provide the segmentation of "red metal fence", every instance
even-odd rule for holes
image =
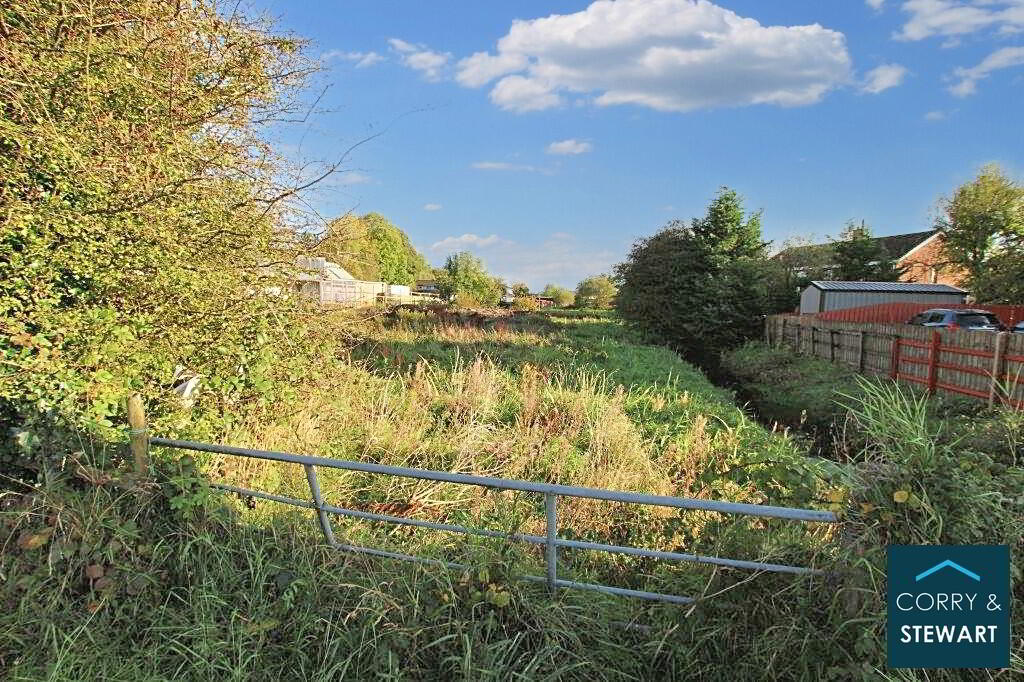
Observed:
[[[903,324],[922,311],[932,308],[965,308],[986,310],[996,314],[1005,325],[1012,326],[1024,319],[1024,305],[951,304],[899,303],[888,303],[824,312],[813,315],[820,320],[854,322],[865,322],[887,324]]]
[[[986,400],[992,405],[998,401],[1024,410],[1024,334],[998,333],[963,330],[936,329],[903,324],[862,323],[824,320],[815,315],[779,315],[768,318],[765,333],[767,342],[776,346],[788,345],[798,352],[850,365],[861,372],[883,375],[924,386],[931,393],[942,392]]]

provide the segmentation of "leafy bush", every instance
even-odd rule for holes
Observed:
[[[536,299],[530,296],[521,296],[515,298],[513,302],[513,309],[517,311],[526,312],[533,312],[538,310],[540,306]]]
[[[59,459],[91,440],[120,437],[111,430],[127,393],[143,391],[157,420],[174,413],[176,401],[168,387],[177,364],[202,375],[191,427],[193,435],[225,428],[243,405],[256,411],[289,394],[293,378],[320,352],[309,337],[317,332],[295,323],[303,306],[290,298],[285,264],[295,263],[294,239],[280,226],[295,188],[279,184],[283,174],[262,139],[263,131],[301,105],[296,96],[313,66],[302,55],[299,43],[237,13],[222,16],[214,3],[171,4],[146,0],[53,3],[28,0],[4,9],[0,69],[0,211],[5,217],[0,239],[0,360],[0,417],[17,431],[13,443],[4,438],[3,449]]]

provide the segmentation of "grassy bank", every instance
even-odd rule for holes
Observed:
[[[553,601],[538,587],[516,581],[517,574],[542,572],[541,556],[534,548],[336,519],[335,530],[344,541],[470,563],[480,569],[468,576],[327,552],[309,518],[271,503],[246,504],[209,492],[203,477],[306,498],[305,479],[297,467],[223,457],[178,458],[180,453],[156,450],[164,478],[163,490],[143,497],[114,488],[50,481],[30,495],[7,492],[3,628],[10,634],[0,656],[11,676],[22,679],[257,678],[383,675],[394,679],[507,677],[639,679],[659,674],[692,675],[746,652],[750,677],[763,665],[760,625],[737,627],[729,614],[746,610],[752,593],[810,595],[814,581],[785,576],[748,574],[585,552],[563,552],[562,577],[691,595],[723,593],[695,611],[572,592]],[[471,324],[452,324],[415,312],[393,318],[337,313],[338,359],[273,417],[263,408],[242,415],[220,439],[228,443],[395,464],[656,493],[807,506],[828,505],[829,473],[788,438],[762,429],[698,372],[665,349],[641,345],[608,313],[576,313],[480,319]],[[569,500],[560,505],[564,536],[779,562],[823,564],[834,552],[828,528]],[[535,496],[494,494],[480,489],[324,471],[321,482],[328,500],[342,506],[506,530],[542,532],[542,501]],[[170,435],[191,436],[186,410],[162,414],[155,429]],[[109,462],[108,452],[86,454]],[[634,620],[646,627],[623,631]]]
[[[929,427],[885,419],[908,412],[907,396],[883,395],[857,406],[872,444],[848,466],[808,457],[798,441],[754,422],[704,376],[665,349],[641,345],[609,314],[577,313],[490,318],[459,324],[420,314],[331,317],[318,330],[336,361],[294,388],[298,399],[240,412],[218,439],[233,444],[395,464],[668,494],[840,509],[846,521],[827,527],[569,501],[559,507],[568,537],[841,569],[825,579],[743,572],[569,551],[560,553],[561,577],[704,597],[693,609],[563,590],[555,599],[517,576],[543,571],[535,547],[336,519],[335,530],[345,541],[468,563],[472,572],[451,572],[327,550],[310,515],[265,502],[251,504],[209,491],[207,478],[308,498],[303,473],[295,467],[222,457],[179,458],[181,453],[156,449],[160,486],[142,490],[65,475],[45,478],[32,490],[11,484],[2,497],[0,667],[10,679],[695,679],[876,679],[884,674],[884,546],[888,541],[1012,541],[1020,535],[1021,508],[1007,490],[1022,483],[1014,470],[958,469],[951,478],[947,448],[918,453],[894,447],[893,433]],[[512,531],[539,532],[542,527],[542,501],[533,496],[340,472],[321,478],[327,499],[341,506]],[[162,434],[189,437],[188,409],[160,414],[155,428]],[[115,453],[84,451],[84,464],[116,461]],[[942,508],[953,490],[963,493],[959,507]],[[913,491],[913,504],[894,502],[899,490]]]
[[[799,354],[784,348],[773,348],[759,342],[752,342],[724,354],[722,364],[735,388],[765,422],[774,422],[810,437],[820,454],[835,459],[855,459],[866,445],[864,427],[855,418],[870,385],[890,383],[882,378],[866,384],[863,376],[845,365]],[[922,389],[903,383],[901,390],[908,398],[920,402],[923,417],[938,443],[955,447],[962,443],[965,452],[983,452],[1001,465],[1020,466],[1024,459],[1024,412],[993,408],[978,400],[940,394],[928,399]]]
[[[1024,597],[1024,496],[1024,413],[957,398],[929,397],[921,391],[883,378],[868,379],[836,364],[751,342],[724,355],[723,363],[742,392],[765,421],[777,420],[815,438],[822,454],[841,462],[849,481],[844,528],[850,540],[847,557],[856,567],[854,582],[862,581],[865,613],[880,613],[884,607],[880,591],[884,580],[884,546],[891,544],[997,544],[1010,546],[1012,592],[1018,604]],[[1013,670],[1024,671],[1024,641],[1019,634],[1024,626],[1024,614],[1018,607],[1014,613]]]

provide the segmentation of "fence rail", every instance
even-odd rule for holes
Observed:
[[[918,303],[895,302],[891,303],[876,304],[823,312],[815,314],[816,320],[892,324],[903,324],[917,314],[937,306],[933,303]],[[1012,326],[1024,319],[1024,305],[957,304],[943,303],[940,308],[965,309],[978,309],[985,310],[997,315],[1004,324]]]
[[[311,497],[308,501],[225,484],[212,484],[218,489],[315,511],[320,528],[328,545],[341,550],[457,569],[468,568],[462,564],[341,543],[336,540],[331,523],[331,515],[518,541],[543,546],[546,566],[546,576],[524,575],[521,580],[546,583],[553,594],[559,587],[599,591],[610,594],[681,604],[694,603],[694,597],[667,594],[566,580],[558,577],[557,549],[581,549],[750,570],[800,574],[821,574],[819,569],[789,565],[657,550],[559,538],[557,532],[557,498],[572,497],[800,521],[833,523],[838,520],[834,513],[827,511],[644,494],[384,465],[155,437],[146,440],[149,445],[246,457],[297,464],[304,468]],[[368,512],[339,507],[325,502],[317,476],[317,467],[353,471],[540,494],[545,498],[546,535],[517,534]],[[133,433],[145,430],[133,424]]]
[[[819,357],[850,366],[862,373],[877,374],[923,386],[931,393],[940,392],[985,400],[990,404],[1002,403],[1024,410],[1024,334],[1001,333],[944,329],[940,330],[914,325],[847,322],[824,320],[817,316],[776,315],[768,318],[765,330],[765,341],[776,347],[788,346],[800,353]]]

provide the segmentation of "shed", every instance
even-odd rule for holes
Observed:
[[[800,314],[808,314],[888,303],[920,303],[937,306],[965,303],[968,291],[946,284],[934,284],[903,282],[812,281],[801,293]]]

